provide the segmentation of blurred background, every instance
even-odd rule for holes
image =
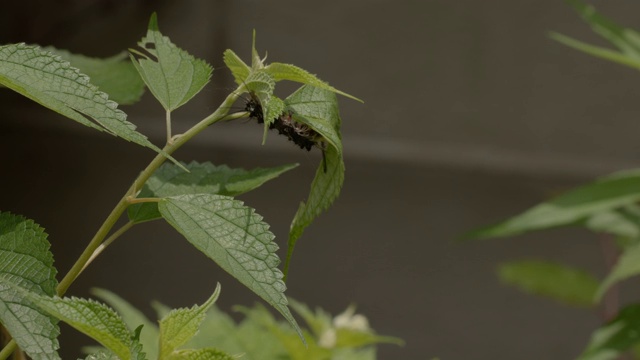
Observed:
[[[26,0],[4,5],[0,17],[0,43],[21,42],[49,45],[96,57],[110,56],[133,46],[145,33],[150,13],[157,11],[161,31],[180,47],[215,66],[212,81],[198,97],[172,115],[178,133],[213,111],[234,86],[220,55],[229,47],[248,62],[253,28],[257,31],[257,49],[272,61],[292,63],[306,69],[340,89],[365,100],[365,105],[340,98],[347,171],[341,198],[307,230],[297,246],[288,283],[288,295],[336,314],[353,302],[379,333],[404,338],[406,346],[380,346],[379,359],[569,359],[579,354],[598,321],[598,315],[528,296],[501,285],[493,273],[501,261],[528,258],[559,260],[602,275],[604,266],[598,238],[579,230],[555,230],[509,239],[462,243],[455,239],[465,232],[502,219],[594,177],[638,165],[639,74],[630,69],[583,55],[548,39],[551,29],[595,44],[603,44],[573,10],[561,1],[507,0],[413,1],[206,1]],[[0,95],[0,209],[31,217],[47,229],[59,272],[65,272],[140,170],[155,155],[149,150],[94,131],[42,109],[5,89]],[[259,300],[162,223],[139,225],[108,249],[75,283],[69,293],[85,297],[93,286],[110,289],[152,315],[148,302],[154,298],[173,306],[188,306],[206,299],[219,281],[223,285],[219,306],[228,311],[234,303],[249,305]],[[217,124],[174,155],[181,160],[211,161],[246,168],[296,162],[302,166],[242,198],[271,224],[284,257],[287,229],[300,200],[304,199],[320,157],[319,152],[303,152],[275,133],[261,146],[262,128],[251,122]],[[122,107],[132,121],[158,145],[164,142],[164,112],[148,92],[139,105]],[[638,27],[639,3],[593,1],[600,11],[627,26]],[[86,339],[63,327],[62,358],[75,358]],[[295,87],[278,86],[282,97]]]

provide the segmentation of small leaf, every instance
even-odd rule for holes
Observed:
[[[214,349],[212,348],[182,350],[175,353],[169,360],[237,360],[237,358],[233,356],[227,354],[220,350]]]
[[[633,205],[610,211],[604,211],[593,215],[585,220],[585,226],[589,229],[593,231],[621,236],[627,238],[635,238],[640,237],[640,218],[637,213],[637,209],[630,209],[637,206]]]
[[[525,292],[549,298],[570,305],[582,307],[591,307],[595,305],[593,300],[598,287],[598,280],[588,273],[560,264],[543,261],[529,260],[506,263],[499,266],[498,273],[499,277],[504,283],[515,286]]]
[[[43,229],[32,221],[20,216],[5,212],[0,212],[0,322],[10,333],[20,347],[34,360],[41,360],[60,359],[57,353],[59,329],[56,320],[52,319],[48,314],[35,307],[32,302],[21,292],[16,291],[15,287],[20,287],[33,294],[49,296],[54,295],[57,282],[55,278],[56,270],[53,266],[53,257],[49,249],[50,245]]]
[[[640,34],[632,29],[622,27],[598,13],[593,6],[587,4],[579,0],[567,0],[582,16],[585,21],[591,26],[594,31],[613,44],[623,53],[631,58],[640,59]]]
[[[90,78],[92,83],[97,86],[99,90],[108,94],[110,99],[122,105],[127,105],[135,103],[139,101],[144,92],[145,85],[126,53],[121,53],[108,58],[95,58],[69,52],[51,47],[46,47],[42,50],[49,51],[67,61],[74,67],[79,69],[81,73],[86,74]]]
[[[640,333],[638,330],[640,327],[640,304],[633,304],[622,309],[614,319],[594,332],[586,349],[578,358],[578,360],[613,360],[618,359],[620,355],[640,341]]]
[[[288,243],[288,248],[286,261],[284,269],[286,274],[289,266],[291,257],[297,241],[301,236],[307,226],[311,224],[313,220],[329,207],[338,196],[344,181],[345,166],[341,154],[333,147],[328,147],[325,151],[325,159],[327,166],[326,173],[322,165],[317,168],[315,177],[311,185],[311,190],[306,202],[301,203],[295,215],[290,228]]]
[[[220,292],[220,284],[218,284],[213,294],[203,305],[190,308],[185,308],[172,310],[169,314],[160,321],[160,359],[169,358],[174,351],[186,343],[197,334],[198,330],[206,315],[207,310],[214,304],[218,297]]]
[[[116,355],[109,351],[105,349],[103,349],[99,351],[89,355],[84,359],[86,360],[120,360]]]
[[[147,33],[138,44],[145,52],[130,49],[133,63],[152,93],[167,111],[172,111],[189,101],[208,83],[213,70],[211,66],[204,61],[196,58],[174,45],[168,37],[162,35],[158,29],[156,13],[151,18]],[[138,56],[137,60],[134,55]]]
[[[640,69],[640,58],[631,57],[622,53],[609,49],[588,44],[564,35],[552,32],[549,36],[553,39],[567,46],[590,55],[607,60],[636,69]]]
[[[480,229],[467,234],[465,238],[481,238],[510,236],[530,231],[577,224],[596,214],[617,209],[634,204],[640,200],[640,173],[636,171],[626,171],[601,178],[594,182],[575,189],[550,201],[542,203],[526,211],[499,224]]]
[[[268,225],[262,221],[262,217],[239,201],[226,196],[203,194],[168,197],[160,201],[158,205],[160,212],[167,222],[175,228],[192,244],[221,267],[270,304],[283,315],[301,336],[301,331],[287,306],[287,300],[284,294],[286,287],[282,279],[283,275],[277,267],[280,261],[275,253],[278,247],[274,240],[275,236],[268,230]]]
[[[600,300],[607,290],[614,284],[618,282],[629,278],[636,275],[640,274],[640,244],[635,244],[625,249],[619,258],[617,262],[610,272],[601,284],[597,292],[596,300]]]
[[[142,325],[143,325],[139,340],[147,355],[151,359],[156,359],[158,355],[158,344],[159,332],[158,327],[155,322],[150,321],[141,311],[137,309],[117,295],[104,289],[93,288],[90,292],[114,308],[122,318],[129,330],[133,330]]]
[[[28,297],[40,308],[56,318],[63,321],[79,331],[92,338],[114,353],[122,360],[132,360],[131,349],[135,345],[130,332],[127,328],[124,322],[115,311],[105,305],[92,300],[81,299],[73,297],[67,298],[36,296]]]
[[[247,77],[249,76],[251,70],[249,66],[245,63],[231,50],[227,49],[223,55],[223,59],[226,65],[230,70],[233,76],[235,81],[237,85],[242,85]]]
[[[54,111],[93,129],[104,131],[153,150],[162,154],[173,161],[175,160],[148,140],[145,136],[135,130],[136,126],[126,120],[126,114],[117,108],[118,104],[108,99],[107,95],[89,82],[89,78],[58,56],[34,46],[28,46],[24,44],[11,44],[0,46],[0,84],[5,86],[29,98]]]
[[[193,162],[185,166],[190,172],[186,172],[172,164],[163,164],[145,184],[138,197],[142,198],[149,197],[165,197],[191,194],[204,193],[232,196],[236,196],[252,190],[290,170],[298,166],[296,164],[286,165],[270,168],[257,168],[250,170],[246,170],[238,168],[232,169],[225,165],[217,166],[210,163],[201,163]],[[130,206],[128,210],[129,219],[136,223],[157,219],[161,217],[157,203],[144,203]]]
[[[286,80],[297,82],[333,92],[363,103],[362,100],[341,91],[331,86],[305,70],[294,65],[274,62],[265,67],[264,71],[271,75],[276,82]]]
[[[311,330],[316,337],[320,337],[324,332],[331,328],[332,324],[332,316],[318,307],[315,312],[311,311],[306,305],[293,299],[289,299],[290,304],[291,308],[303,318],[307,325]]]

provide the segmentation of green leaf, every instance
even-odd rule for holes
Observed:
[[[294,65],[275,62],[265,66],[264,71],[271,75],[276,82],[286,80],[297,82],[315,87],[321,89],[330,91],[344,96],[360,102],[364,102],[362,100],[341,91],[331,86],[327,83],[319,79],[314,75],[301,68]]]
[[[640,341],[640,333],[638,330],[640,327],[640,304],[633,304],[622,309],[614,319],[594,332],[586,349],[578,358],[578,360],[613,360],[618,359],[620,355]]]
[[[528,260],[505,263],[499,266],[498,275],[504,283],[515,286],[524,292],[549,298],[570,305],[581,307],[591,307],[595,305],[593,300],[598,288],[598,280],[591,275],[583,271],[560,264],[535,260]]]
[[[108,58],[95,58],[69,52],[51,47],[45,47],[43,50],[52,52],[53,54],[58,55],[64,60],[69,61],[72,66],[78,68],[82,74],[86,74],[90,78],[92,83],[97,86],[99,90],[109,95],[110,99],[122,105],[124,104],[129,105],[139,101],[144,92],[145,85],[126,53],[121,53]]]
[[[89,355],[84,359],[86,360],[120,360],[116,355],[109,351],[105,349],[103,349],[99,351]]]
[[[46,107],[86,126],[118,136],[126,140],[154,150],[170,159],[175,160],[148,140],[145,136],[136,131],[134,125],[126,120],[126,114],[117,108],[117,103],[109,100],[107,95],[89,82],[89,78],[58,56],[34,46],[28,46],[24,44],[11,44],[0,46],[0,84],[5,86],[29,98]]]
[[[135,345],[132,336],[125,323],[114,310],[105,305],[92,300],[82,299],[73,297],[67,298],[36,296],[28,297],[40,308],[56,318],[63,321],[79,331],[92,338],[111,351],[122,360],[133,360],[131,350]]]
[[[335,94],[325,90],[311,86],[302,86],[295,92],[285,99],[285,104],[289,110],[293,112],[293,118],[297,121],[305,124],[310,127],[323,137],[327,142],[337,150],[339,154],[342,154],[342,147],[340,131],[341,121]]]
[[[510,236],[530,231],[577,224],[596,214],[617,209],[634,204],[640,200],[640,174],[637,170],[618,173],[599,179],[594,182],[575,189],[550,201],[542,203],[526,211],[499,224],[477,230],[467,234],[465,238],[481,238]]]
[[[341,120],[339,116],[336,95],[329,91],[305,85],[289,96],[285,101],[287,108],[291,110],[294,120],[304,123],[318,133],[330,145],[324,150],[323,159],[316,172],[307,201],[301,203],[295,215],[290,228],[288,244],[288,253],[284,268],[287,273],[292,253],[296,243],[305,229],[319,214],[327,209],[339,195],[344,179],[345,168],[342,156],[342,145],[340,131]],[[325,171],[324,164],[328,166]]]
[[[169,38],[161,34],[158,28],[156,13],[151,17],[147,33],[138,44],[144,52],[130,48],[133,63],[152,93],[167,111],[172,111],[189,101],[208,83],[213,70],[211,66],[204,61],[196,58],[174,45]],[[137,60],[134,55],[138,56]]]
[[[127,326],[129,330],[133,330],[142,325],[143,325],[139,340],[147,355],[151,359],[156,359],[158,356],[158,344],[159,332],[158,327],[155,322],[150,321],[142,312],[134,307],[129,303],[117,295],[107,290],[103,289],[93,288],[91,293],[107,303],[117,311]]]
[[[239,201],[225,196],[204,194],[169,197],[161,200],[158,205],[161,215],[192,244],[221,267],[270,304],[284,316],[301,336],[301,331],[287,306],[287,300],[284,294],[286,287],[282,279],[283,275],[277,267],[280,261],[275,253],[278,247],[274,240],[275,236],[268,230],[268,225],[262,221],[262,217]]]
[[[229,49],[227,49],[223,55],[223,59],[226,65],[230,70],[237,85],[242,85],[245,80],[249,75],[251,70],[249,66],[240,59],[239,56]]]
[[[292,299],[289,299],[290,304],[291,308],[303,318],[307,325],[311,330],[316,337],[320,337],[324,332],[331,328],[332,324],[332,316],[320,308],[316,308],[315,313],[310,309],[303,303],[296,301]]]
[[[183,165],[190,171],[186,172],[172,164],[163,164],[145,184],[138,197],[142,198],[155,197],[165,197],[192,194],[215,194],[231,196],[236,196],[255,189],[265,183],[298,166],[297,164],[286,165],[270,168],[257,168],[250,170],[246,170],[238,168],[232,169],[225,165],[217,166],[210,163],[193,163]],[[128,212],[130,220],[136,223],[157,219],[161,217],[157,203],[143,203],[130,206]]]
[[[339,195],[344,180],[345,166],[341,154],[333,147],[328,147],[325,151],[325,159],[327,166],[326,173],[322,165],[317,168],[315,177],[311,185],[311,190],[306,202],[301,202],[292,222],[289,233],[287,257],[284,269],[286,275],[289,266],[291,257],[297,241],[301,236],[307,226],[309,226],[316,217],[328,208]]]
[[[632,58],[640,59],[640,34],[632,29],[622,27],[597,12],[594,7],[578,0],[567,0],[574,8],[592,28],[598,34],[613,44],[623,53]]]
[[[184,308],[172,310],[169,314],[160,321],[160,359],[169,358],[174,351],[186,343],[197,334],[200,326],[204,319],[209,308],[214,304],[218,297],[220,292],[220,284],[217,284],[216,288],[213,294],[203,305],[190,308]]]
[[[599,301],[609,288],[614,284],[618,282],[629,278],[636,275],[640,274],[640,244],[635,244],[623,250],[623,252],[615,265],[601,284],[597,292],[596,299]]]
[[[622,53],[609,49],[588,44],[564,35],[556,33],[549,33],[551,38],[567,46],[590,55],[637,69],[640,69],[640,58],[631,57]]]
[[[0,212],[0,322],[6,328],[20,346],[33,360],[60,359],[57,353],[59,329],[56,321],[36,307],[23,293],[15,290],[16,285],[34,294],[50,296],[54,295],[57,282],[55,278],[56,270],[53,266],[53,257],[49,249],[50,245],[43,229],[32,221],[7,212]]]
[[[195,350],[193,349],[177,351],[169,360],[237,360],[237,358],[229,355],[220,350],[211,348],[207,348],[203,349],[199,349]]]
[[[592,231],[611,234],[621,236],[627,238],[636,238],[640,237],[640,218],[636,212],[638,210],[632,210],[631,207],[624,207],[619,209],[597,213],[586,219],[585,226]]]

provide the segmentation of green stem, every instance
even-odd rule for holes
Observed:
[[[99,255],[112,243],[118,238],[136,224],[130,221],[117,230],[103,242],[100,245],[92,254],[88,261],[85,264],[83,268],[80,273],[89,266],[94,259]]]
[[[166,120],[167,144],[171,144],[172,140],[172,136],[171,117],[171,113],[168,109],[166,112]]]
[[[58,285],[56,289],[58,296],[62,296],[76,279],[87,263],[91,259],[92,255],[104,240],[117,221],[129,205],[128,201],[129,195],[135,195],[158,168],[166,160],[165,156],[158,154],[140,174],[126,194],[121,198],[77,260],[69,271]],[[220,120],[225,117],[232,104],[236,101],[239,96],[242,86],[238,90],[231,93],[227,97],[216,111],[202,120],[182,135],[176,138],[172,144],[167,144],[163,149],[167,154],[171,154],[196,135],[205,129],[210,125]]]
[[[12,339],[0,352],[0,360],[6,360],[17,348],[17,343]]]

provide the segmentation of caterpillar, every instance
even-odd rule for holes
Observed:
[[[287,139],[303,149],[310,151],[314,146],[319,148],[322,152],[324,173],[326,173],[327,167],[325,154],[326,144],[323,140],[323,137],[307,125],[297,121],[293,118],[293,114],[290,110],[286,110],[277,117],[269,124],[269,129],[276,129],[280,135],[284,135]],[[262,106],[257,96],[253,92],[249,92],[250,98],[246,103],[244,110],[248,112],[251,119],[256,119],[259,124],[264,124],[264,114]]]

